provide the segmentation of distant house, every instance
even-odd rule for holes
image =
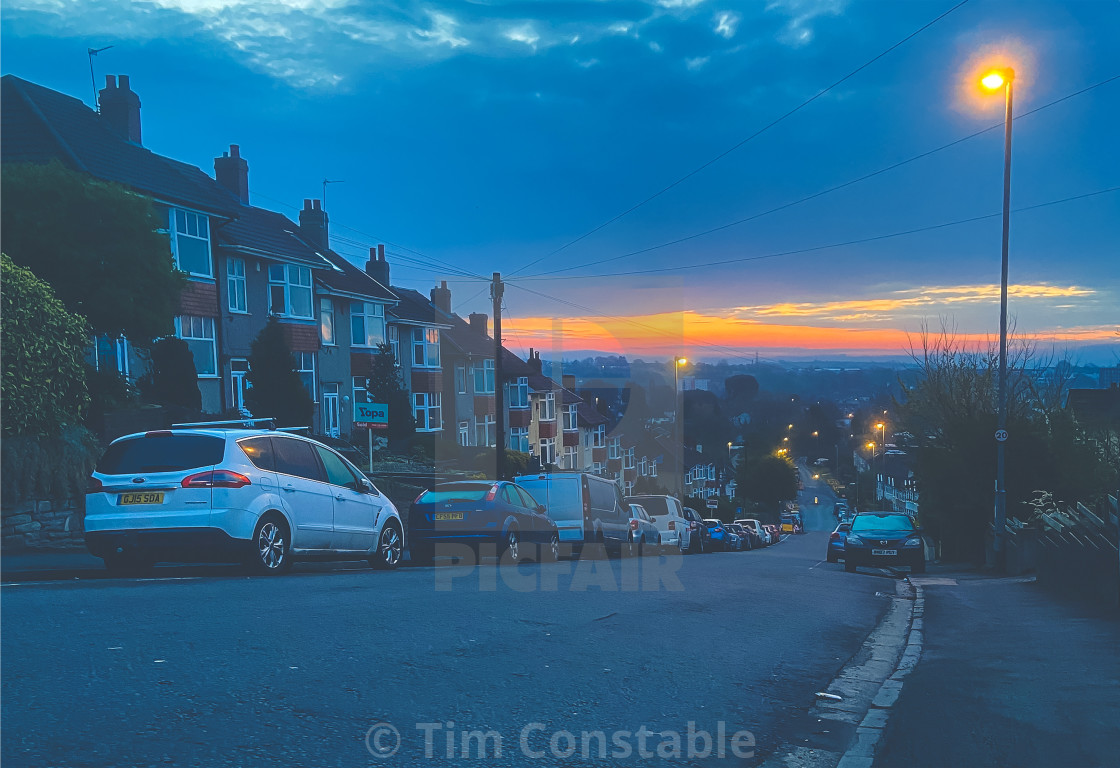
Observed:
[[[903,450],[890,449],[876,459],[876,498],[882,502],[885,507],[897,512],[905,512],[914,518],[919,514],[919,495],[914,473],[912,456]]]

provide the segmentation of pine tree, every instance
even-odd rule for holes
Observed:
[[[400,368],[389,345],[381,344],[372,358],[366,380],[366,388],[370,395],[370,402],[387,404],[388,410],[388,437],[393,440],[410,437],[415,431],[415,423],[408,394],[405,389]]]
[[[274,316],[253,342],[249,359],[250,371],[248,375],[249,388],[246,394],[246,405],[256,418],[275,418],[277,426],[307,426],[311,424],[313,412],[313,402],[300,377],[295,359],[284,337],[282,328]]]

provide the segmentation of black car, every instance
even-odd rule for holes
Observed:
[[[756,537],[743,526],[737,523],[725,523],[724,527],[738,535],[742,541],[742,550],[752,550],[755,546],[755,541]]]
[[[690,552],[709,553],[715,551],[710,532],[704,520],[697,511],[688,507],[684,507],[682,513],[690,528],[691,533],[690,542]]]
[[[921,530],[910,516],[904,513],[888,512],[868,512],[855,515],[844,543],[845,571],[854,572],[858,566],[909,566],[913,573],[925,573],[924,541]]]
[[[528,558],[555,560],[559,553],[558,527],[546,513],[546,508],[516,483],[497,481],[461,481],[436,485],[432,490],[423,492],[413,503],[410,510],[408,539],[412,562],[419,564],[430,564],[441,551],[451,554],[462,549],[452,545],[466,545],[477,554],[492,553],[515,562]],[[493,544],[493,549],[482,547]]]

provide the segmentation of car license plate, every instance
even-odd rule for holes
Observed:
[[[443,521],[464,520],[464,513],[458,512],[459,513],[451,512],[445,512],[443,513],[436,513],[434,519],[436,521]]]
[[[872,549],[872,556],[896,556],[898,551],[894,549]]]
[[[124,493],[119,495],[118,503],[120,506],[129,505],[162,504],[164,500],[164,492],[135,492],[133,493]]]

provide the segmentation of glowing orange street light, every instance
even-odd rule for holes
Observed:
[[[874,450],[875,446],[874,442],[870,441],[866,443],[866,448],[870,450]]]

